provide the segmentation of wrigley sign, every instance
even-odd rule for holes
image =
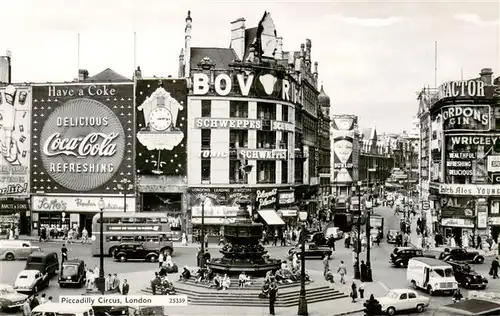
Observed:
[[[440,184],[439,191],[440,194],[450,195],[469,196],[500,196],[500,185],[478,184]]]

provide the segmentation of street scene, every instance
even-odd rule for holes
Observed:
[[[1,315],[44,316],[307,315],[500,315],[500,90],[498,38],[500,4],[496,2],[397,1],[389,2],[244,2],[132,0],[118,1],[5,0],[1,3],[0,18],[5,26],[0,47],[0,311]]]

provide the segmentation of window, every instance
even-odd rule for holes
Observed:
[[[289,122],[289,106],[287,105],[282,105],[282,118],[281,120],[285,122]]]
[[[211,160],[209,159],[202,159],[201,162],[201,180],[204,181],[208,181],[210,180],[211,168]]]
[[[270,131],[257,131],[257,148],[270,149],[275,149],[276,145],[276,132]]]
[[[283,131],[282,134],[282,139],[280,143],[280,149],[288,149],[288,147],[289,133]]]
[[[201,149],[210,149],[211,143],[211,130],[209,129],[202,129],[201,132],[202,136],[201,137]]]
[[[238,148],[247,148],[248,146],[248,131],[246,130],[230,130],[230,147],[231,149]]]
[[[407,298],[407,294],[405,293],[403,294],[401,294],[400,299],[401,300],[406,300]]]
[[[288,183],[288,160],[282,160],[281,163],[281,183],[285,184]]]
[[[204,117],[211,117],[211,100],[202,100],[201,111],[201,116]]]
[[[266,120],[276,120],[276,105],[271,103],[268,103],[258,102],[257,107],[257,114],[259,119]]]
[[[417,297],[415,293],[411,292],[409,292],[408,295],[409,299],[416,299]]]
[[[238,101],[230,101],[230,117],[248,118],[248,102]]]
[[[260,183],[275,183],[276,163],[275,161],[257,161],[257,182]]]
[[[247,183],[246,175],[245,175],[244,171],[240,169],[243,163],[244,166],[245,165],[249,162],[246,160],[241,160],[237,159],[239,160],[230,160],[229,167],[229,177],[230,183]]]

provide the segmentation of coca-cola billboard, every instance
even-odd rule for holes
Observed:
[[[69,193],[76,192],[118,194],[122,183],[134,183],[133,141],[134,143],[133,87],[132,83],[118,84],[93,84],[35,85],[33,89],[31,166],[32,174],[31,193]]]

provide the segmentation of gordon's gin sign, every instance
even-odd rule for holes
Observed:
[[[132,159],[133,126],[132,121],[132,85],[120,85],[116,86],[96,85],[87,86],[75,85],[73,86],[48,86],[34,88],[34,102],[38,111],[33,113],[33,126],[39,136],[35,135],[36,140],[32,151],[34,155],[32,160],[33,172],[33,192],[84,192],[119,193],[117,184],[124,179],[133,180]],[[54,91],[71,91],[71,93],[54,93]],[[109,91],[99,94],[94,91]]]

